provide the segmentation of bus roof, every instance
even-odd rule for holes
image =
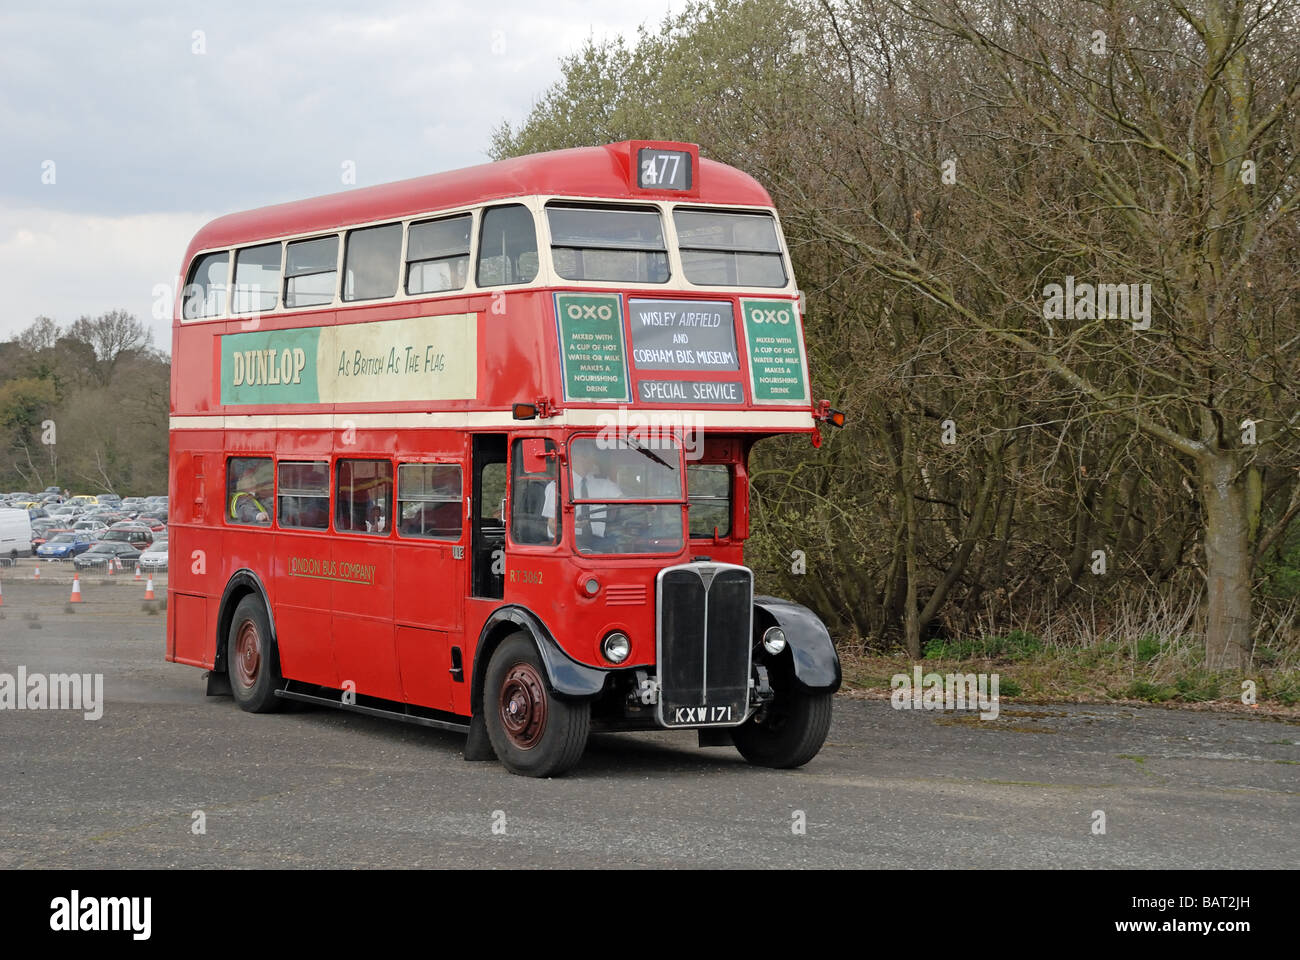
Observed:
[[[632,140],[604,146],[574,148],[512,158],[492,163],[255,209],[219,217],[197,231],[186,254],[186,265],[198,250],[231,247],[287,235],[332,231],[352,224],[404,218],[425,212],[471,205],[517,196],[556,195],[631,200],[664,199],[633,191],[629,184]],[[769,194],[753,177],[728,165],[700,158],[699,195],[684,199],[699,203],[772,206]]]

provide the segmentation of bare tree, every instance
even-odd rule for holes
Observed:
[[[67,335],[90,345],[95,352],[97,377],[102,386],[111,384],[119,363],[125,358],[148,348],[152,342],[152,332],[132,315],[123,310],[112,310],[93,319],[88,316],[82,316],[70,326]]]

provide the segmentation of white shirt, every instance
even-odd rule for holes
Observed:
[[[577,499],[585,481],[585,495],[579,498],[596,500],[603,499],[617,500],[623,498],[623,493],[617,484],[610,480],[599,477],[584,477],[574,473],[574,495]],[[594,513],[590,525],[592,534],[603,538],[605,531],[605,506],[578,505],[576,509],[577,523],[580,531],[583,525],[583,513],[590,510]],[[546,486],[542,515],[545,519],[553,519],[556,514],[555,505],[556,485],[553,480]]]

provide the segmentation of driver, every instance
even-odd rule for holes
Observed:
[[[573,484],[573,500],[621,499],[624,495],[618,484],[599,475],[600,467],[593,440],[579,440],[570,445],[571,472]],[[575,507],[575,538],[584,548],[597,549],[603,544],[606,534],[607,504],[580,504]],[[555,535],[556,497],[556,483],[552,480],[546,487],[542,515],[547,521],[548,535],[553,539]]]
[[[255,468],[250,465],[238,480],[236,492],[232,495],[229,505],[229,517],[239,523],[269,523],[269,512],[263,501],[269,502],[270,496],[258,490],[258,483]]]

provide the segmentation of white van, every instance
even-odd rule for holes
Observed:
[[[15,558],[32,555],[32,531],[29,515],[27,509],[0,509],[0,557]]]

